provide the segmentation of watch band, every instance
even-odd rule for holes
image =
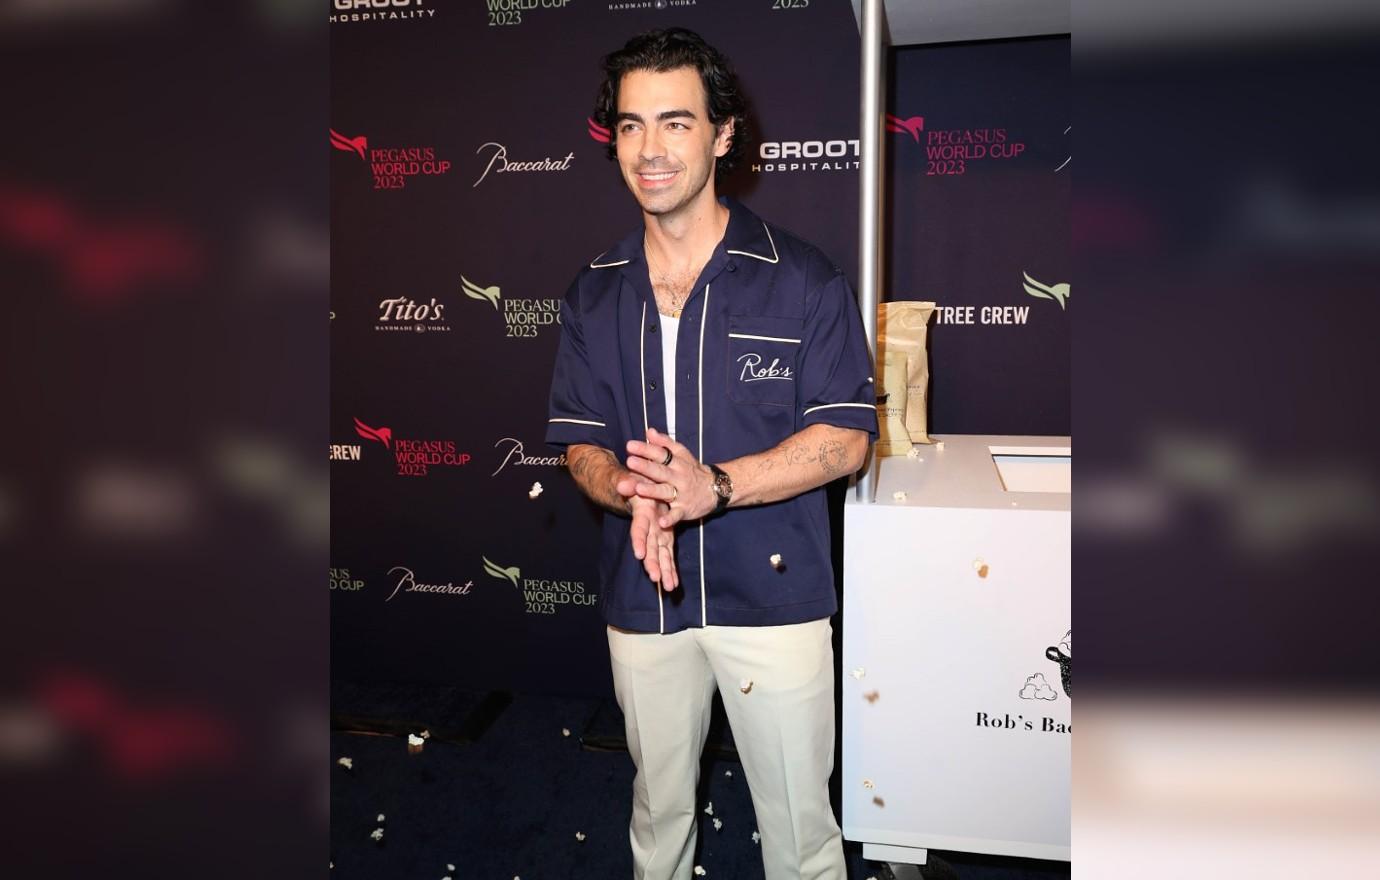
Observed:
[[[714,513],[722,512],[728,505],[731,498],[733,489],[731,479],[727,473],[713,463],[707,465],[715,477],[713,488],[717,499]]]

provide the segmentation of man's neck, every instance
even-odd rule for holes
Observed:
[[[644,214],[646,246],[658,264],[668,267],[688,266],[696,263],[703,264],[725,234],[731,212],[711,195],[706,199],[701,199],[672,214],[657,216]]]

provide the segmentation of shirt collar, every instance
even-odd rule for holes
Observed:
[[[718,201],[730,210],[730,219],[724,236],[714,255],[737,255],[773,264],[779,262],[779,253],[773,236],[762,220],[736,200],[723,196]],[[621,267],[645,262],[643,245],[644,230],[639,227],[611,248],[589,262],[589,267],[595,269]]]

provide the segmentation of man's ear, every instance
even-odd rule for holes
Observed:
[[[723,157],[728,152],[732,144],[734,133],[734,118],[731,117],[719,126],[718,132],[715,143],[715,157]]]

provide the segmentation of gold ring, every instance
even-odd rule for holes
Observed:
[[[672,461],[673,457],[672,451],[668,448],[666,451],[666,456],[662,464],[664,466],[669,466]]]
[[[670,486],[673,490],[673,497],[669,501],[674,502],[678,497],[678,488],[673,484]]]

